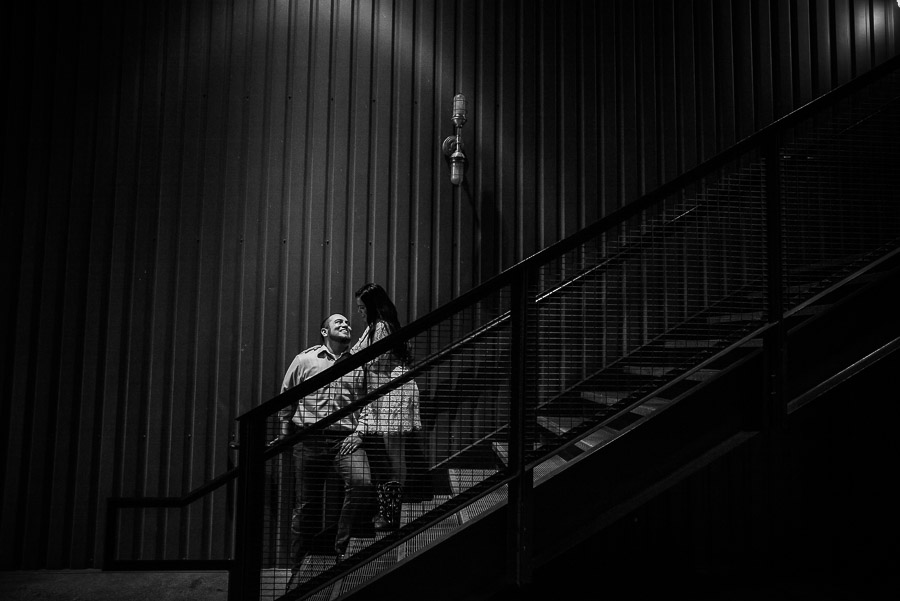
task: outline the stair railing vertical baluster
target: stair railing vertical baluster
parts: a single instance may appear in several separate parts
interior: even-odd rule
[[[228,601],[248,601],[260,598],[261,572],[262,559],[263,513],[264,505],[262,492],[265,482],[264,456],[265,446],[265,418],[255,414],[239,418],[239,448],[238,481],[235,542],[235,568],[229,579]]]
[[[508,485],[507,564],[507,582],[516,589],[521,591],[528,587],[532,579],[532,551],[533,481],[531,471],[525,471],[526,457],[528,406],[530,399],[527,381],[529,352],[534,352],[529,335],[528,269],[519,269],[514,276],[511,288],[511,339],[509,465],[511,480]]]

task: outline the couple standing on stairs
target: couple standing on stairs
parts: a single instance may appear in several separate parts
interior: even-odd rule
[[[296,474],[295,501],[291,522],[291,549],[295,575],[304,557],[311,549],[313,539],[321,529],[325,482],[329,472],[336,470],[344,481],[344,495],[334,545],[339,561],[344,558],[350,539],[350,532],[357,515],[370,505],[372,483],[377,491],[378,510],[372,521],[375,530],[392,530],[399,526],[406,469],[405,434],[421,429],[418,388],[414,380],[410,380],[395,389],[372,401],[357,413],[346,416],[323,430],[313,433],[292,448]],[[325,319],[321,326],[322,343],[298,354],[288,368],[282,387],[284,392],[352,354],[359,352],[400,328],[396,308],[384,289],[377,284],[368,283],[355,292],[357,308],[368,326],[352,349],[349,319],[337,313]],[[409,344],[404,342],[280,412],[282,437],[297,428],[304,428],[405,373],[412,359]]]

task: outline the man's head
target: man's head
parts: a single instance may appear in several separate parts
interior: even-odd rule
[[[349,320],[344,316],[340,314],[333,314],[327,318],[322,322],[320,331],[323,339],[323,343],[334,351],[344,352],[351,342],[351,328]]]

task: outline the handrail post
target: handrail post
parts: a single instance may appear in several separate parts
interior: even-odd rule
[[[264,498],[263,494],[265,479],[264,470],[265,432],[265,422],[260,419],[246,418],[239,420],[239,433],[240,439],[238,473],[237,507],[235,541],[235,567],[230,574],[228,596],[228,601],[246,601],[260,598]]]
[[[784,323],[784,291],[783,218],[781,166],[778,135],[772,134],[765,145],[766,181],[767,293],[767,320],[772,327],[768,328],[764,341],[766,360],[765,366],[766,372],[765,401],[761,409],[760,424],[764,431],[784,425],[786,410],[784,384],[785,376],[786,338]]]
[[[528,271],[522,268],[514,277],[511,288],[511,354],[509,468],[512,478],[508,486],[507,559],[507,582],[517,590],[524,591],[532,582],[532,529],[533,481],[531,472],[525,470],[526,460],[528,405],[531,400],[526,382],[529,353],[535,349],[529,344],[528,327]]]
[[[764,365],[765,373],[764,396],[757,418],[761,434],[763,461],[770,483],[764,499],[764,513],[769,531],[762,536],[770,563],[769,569],[779,570],[785,565],[784,542],[786,524],[785,509],[789,504],[786,497],[787,485],[785,463],[787,413],[786,398],[786,374],[787,340],[784,316],[784,291],[785,287],[783,233],[784,228],[782,166],[780,154],[780,134],[772,133],[764,146],[766,174],[767,302],[767,320],[770,326],[764,337]]]

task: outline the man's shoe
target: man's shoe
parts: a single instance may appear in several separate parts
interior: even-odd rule
[[[298,566],[291,569],[291,575],[289,579],[285,589],[285,593],[289,592],[299,587],[300,583],[300,570],[299,566]]]

